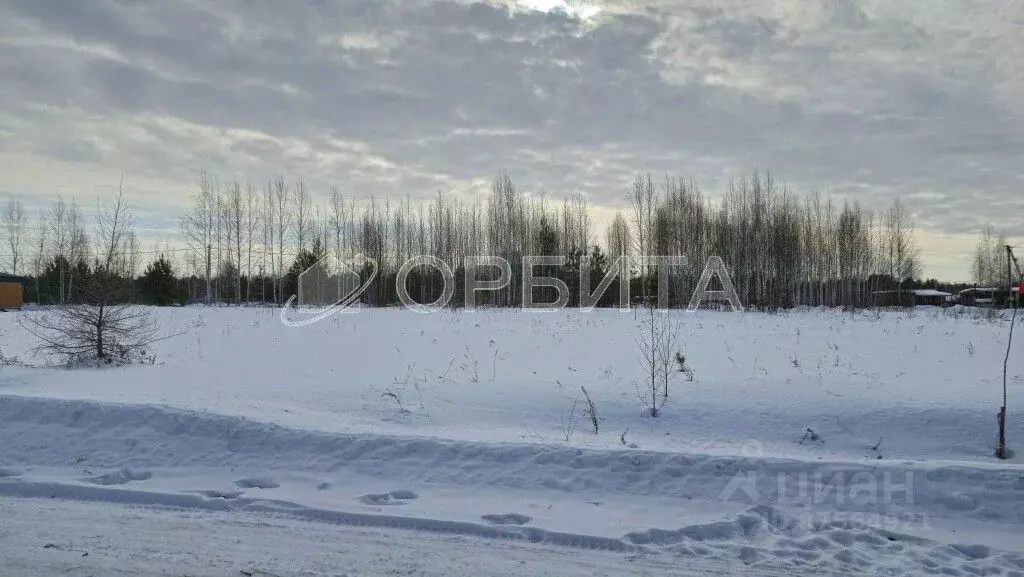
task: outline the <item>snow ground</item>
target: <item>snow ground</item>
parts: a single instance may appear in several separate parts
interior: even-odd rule
[[[129,558],[157,574],[234,574],[245,564],[278,575],[382,574],[401,565],[432,574],[661,574],[675,570],[708,573],[1024,575],[1024,460],[1001,461],[992,458],[1006,324],[941,310],[852,315],[831,311],[799,311],[786,314],[680,313],[693,382],[679,381],[661,419],[644,418],[632,381],[639,377],[634,313],[486,311],[422,315],[400,310],[366,310],[302,328],[285,328],[271,309],[195,308],[157,310],[165,330],[182,334],[157,345],[158,365],[94,371],[9,365],[0,369],[0,512],[0,556],[9,566],[131,573]],[[582,417],[567,441],[563,424],[581,384],[587,387],[603,420],[596,436]],[[0,315],[0,353],[34,364],[16,315]],[[1024,367],[1015,353],[1011,366],[1009,445],[1024,436],[1017,402]],[[125,523],[140,529],[122,543],[115,528]],[[90,549],[89,557],[71,560],[64,549]],[[809,426],[822,440],[799,442]],[[162,542],[161,526],[182,536]],[[209,545],[183,555],[208,533]]]

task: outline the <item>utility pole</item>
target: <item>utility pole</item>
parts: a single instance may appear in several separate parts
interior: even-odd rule
[[[1005,433],[1005,425],[1007,401],[1007,371],[1017,313],[1018,304],[1013,297],[1012,265],[1017,268],[1018,280],[1022,280],[1021,272],[1010,245],[1006,245],[1007,261],[1007,275],[1009,299],[1013,307],[1006,353],[1003,368],[1003,391],[1002,406],[999,413],[999,429],[996,456],[1004,460],[1010,458],[1010,453],[1006,446]]]

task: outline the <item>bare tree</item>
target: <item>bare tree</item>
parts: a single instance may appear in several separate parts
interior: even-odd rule
[[[300,176],[296,182],[293,198],[295,205],[294,209],[297,252],[303,251],[307,246],[309,238],[311,213],[310,196],[305,182]]]
[[[193,251],[192,256],[195,262],[205,263],[203,270],[206,281],[206,292],[205,299],[208,304],[213,301],[211,249],[215,239],[217,215],[217,201],[213,182],[204,171],[200,176],[199,190],[193,198],[193,203],[189,211],[182,219],[180,224],[183,237],[187,246]]]
[[[665,310],[659,311],[649,302],[646,307],[646,313],[640,324],[640,331],[637,341],[637,349],[644,375],[644,381],[635,383],[638,396],[651,417],[658,417],[669,398],[669,384],[675,376],[689,372],[679,347],[679,324],[670,311]]]
[[[274,227],[276,215],[274,200],[274,189],[273,182],[268,180],[264,190],[261,229],[262,233],[263,247],[261,262],[261,277],[270,276],[271,280],[271,294],[269,299],[263,294],[264,301],[277,302],[277,278],[275,274],[275,240]],[[265,282],[266,278],[261,278],[261,282]]]
[[[251,293],[253,276],[253,262],[254,244],[256,240],[256,234],[261,224],[262,219],[259,210],[259,198],[257,189],[251,185],[247,185],[245,196],[245,207],[246,251],[247,255],[246,260],[246,281],[245,300],[250,301],[252,297]]]
[[[652,231],[655,212],[655,205],[658,201],[657,191],[650,174],[644,175],[637,174],[629,194],[629,199],[632,206],[632,213],[635,233],[634,240],[637,255],[641,257],[652,255]],[[645,300],[648,296],[647,291],[647,268],[646,263],[641,263],[640,273],[643,283]]]
[[[238,182],[233,182],[228,194],[227,203],[229,237],[233,240],[235,272],[234,279],[236,303],[240,303],[242,299],[242,285],[241,281],[242,273],[242,257],[244,209],[242,190]]]
[[[93,269],[86,279],[80,279],[79,297],[80,303],[66,303],[53,310],[23,321],[23,326],[41,341],[38,351],[64,357],[69,364],[93,363],[120,364],[141,360],[147,355],[148,347],[156,340],[157,324],[146,309],[130,304],[134,261],[134,236],[132,230],[134,218],[120,189],[113,202],[101,207],[97,218],[96,239],[97,252]]]
[[[1002,285],[1005,279],[1005,265],[1006,261],[1005,248],[1008,243],[1004,233],[997,234],[991,225],[987,225],[979,238],[972,263],[972,274],[975,282],[982,286],[989,287],[997,287]]]
[[[330,235],[332,238],[332,246],[334,257],[336,262],[340,262],[342,258],[343,248],[343,236],[347,226],[347,220],[345,208],[345,200],[340,188],[336,186],[332,186],[329,202],[329,212],[328,219]]]
[[[69,208],[63,197],[58,196],[51,207],[50,213],[47,219],[50,227],[50,234],[52,238],[53,254],[58,276],[58,287],[57,302],[62,303],[66,302],[67,294],[67,278],[71,273],[69,269],[72,265],[70,256],[71,250],[71,228],[68,224]]]
[[[47,215],[45,211],[41,211],[37,226],[37,233],[35,241],[35,251],[33,257],[33,271],[35,276],[36,298],[37,303],[42,301],[40,281],[45,267],[48,228]]]
[[[10,252],[9,256],[10,262],[9,269],[13,275],[18,273],[24,235],[27,225],[27,220],[23,206],[20,200],[10,197],[4,208],[1,217],[6,247]]]
[[[916,242],[913,218],[905,205],[897,197],[883,215],[885,231],[882,251],[885,256],[886,273],[893,277],[900,289],[905,280],[911,279],[920,274],[920,250]]]
[[[273,183],[272,200],[277,217],[274,231],[277,250],[277,259],[275,275],[276,294],[275,298],[281,298],[283,294],[280,282],[286,270],[284,262],[285,248],[292,221],[289,205],[290,196],[283,176],[279,176]]]
[[[524,192],[514,183],[508,171],[502,171],[492,180],[490,196],[487,201],[487,218],[486,223],[487,245],[489,253],[507,259],[512,264],[512,273],[509,287],[520,287],[522,276],[521,264],[524,251],[528,250],[526,244],[531,237],[528,227],[527,209]],[[494,303],[509,306],[515,306],[519,304],[520,291],[507,287],[494,296]]]
[[[617,212],[613,220],[608,226],[606,237],[609,258],[613,261],[620,257],[629,255],[631,246],[633,242],[630,230],[627,221],[620,212]]]

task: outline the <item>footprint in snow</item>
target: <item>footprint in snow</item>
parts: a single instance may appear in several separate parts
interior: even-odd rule
[[[143,481],[152,478],[152,473],[149,471],[135,471],[126,468],[113,472],[84,479],[85,481],[96,484],[108,486],[117,485],[123,485],[133,481]]]
[[[403,505],[412,500],[418,499],[418,495],[415,492],[406,490],[396,490],[388,493],[376,494],[369,494],[361,496],[357,499],[368,505]]]
[[[247,489],[251,488],[268,489],[278,488],[280,485],[272,479],[264,477],[252,477],[250,478],[246,478],[235,481],[236,486]]]
[[[394,499],[403,500],[413,500],[418,499],[418,494],[412,491],[406,490],[398,490],[392,491],[388,494]]]
[[[209,498],[222,499],[228,500],[236,498],[244,494],[244,491],[232,491],[210,490],[201,490],[196,492]]]
[[[0,468],[0,479],[20,476],[24,473],[19,470],[7,468]]]
[[[509,514],[486,514],[481,516],[481,519],[495,525],[524,525],[532,521],[531,517],[525,515],[514,513]]]

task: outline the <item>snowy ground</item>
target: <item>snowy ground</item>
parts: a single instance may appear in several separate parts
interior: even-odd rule
[[[1024,575],[1024,458],[998,462],[993,456],[1007,323],[937,310],[853,315],[832,311],[802,311],[785,314],[681,313],[686,354],[696,379],[677,381],[661,419],[645,418],[633,384],[642,374],[635,350],[638,320],[631,311],[535,313],[508,311],[422,315],[400,310],[363,310],[302,328],[285,328],[272,309],[193,308],[157,310],[165,331],[179,335],[156,345],[157,365],[107,370],[71,370],[10,364],[0,370],[0,565],[13,574],[109,574],[234,575],[261,570],[274,575],[481,574],[877,574]],[[17,314],[0,314],[0,354],[39,366]],[[1010,361],[1009,446],[1024,445],[1021,353]],[[582,385],[592,394],[602,420],[596,436],[579,413],[571,432],[564,426]],[[821,439],[805,439],[808,427]]]

